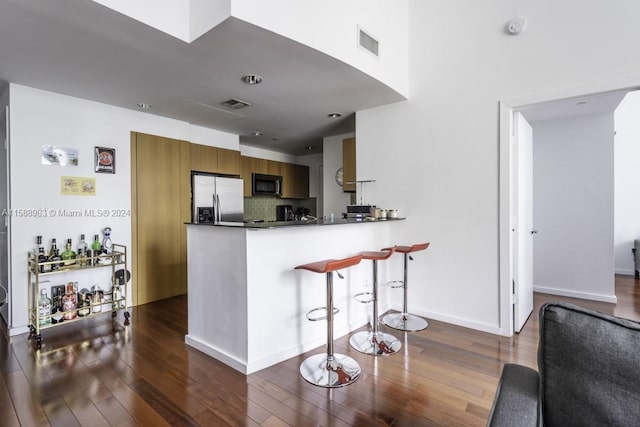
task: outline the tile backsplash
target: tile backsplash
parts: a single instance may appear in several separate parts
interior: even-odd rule
[[[292,199],[263,196],[256,197],[244,197],[244,217],[245,221],[252,220],[276,221],[276,205],[292,205],[294,212],[300,207],[309,209],[309,214],[316,217],[316,198],[302,199]]]

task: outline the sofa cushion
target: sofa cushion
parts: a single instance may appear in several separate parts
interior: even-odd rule
[[[488,421],[487,426],[492,427],[522,427],[529,426],[534,427],[538,425],[538,401],[539,385],[538,372],[528,367],[514,364],[504,364],[493,405]]]
[[[636,426],[640,424],[640,323],[610,316],[565,303],[549,303],[542,307],[540,313],[540,344],[538,354],[538,361],[540,377],[540,399],[544,424],[548,426],[582,426],[597,425]]]

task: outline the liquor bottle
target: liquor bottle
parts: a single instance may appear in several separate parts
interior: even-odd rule
[[[51,287],[52,298],[51,299],[52,306],[51,313],[52,323],[59,323],[63,321],[63,310],[62,299],[66,292],[65,285],[55,285]]]
[[[46,289],[42,289],[40,294],[39,305],[39,325],[43,326],[51,324],[51,300],[48,298]]]
[[[103,252],[107,254],[111,254],[112,250],[112,244],[110,236],[111,231],[111,227],[106,227],[103,231],[104,236],[102,245],[103,249]]]
[[[96,234],[94,236],[94,240],[91,246],[92,253],[93,259],[93,265],[99,265],[100,263],[98,256],[100,255],[102,250],[102,246],[99,240],[99,236],[100,235]]]
[[[81,234],[80,241],[78,244],[77,252],[77,256],[78,262],[81,266],[83,266],[87,265],[87,254],[88,246],[86,242],[85,241],[85,234]]]
[[[88,289],[84,288],[78,293],[77,312],[77,316],[85,316],[89,315],[91,311],[90,306],[91,308],[91,301],[92,299],[91,294]]]
[[[71,239],[67,239],[65,250],[61,255],[61,260],[63,261],[63,265],[66,266],[72,265],[76,263],[76,254],[77,253],[72,250],[72,241]]]
[[[53,256],[54,256],[57,249],[57,245],[56,238],[52,238],[51,243],[51,247],[48,254],[48,259],[51,260]],[[49,270],[53,270],[53,265],[50,265]]]
[[[37,236],[37,251],[35,255],[38,263],[38,268],[40,273],[43,273],[47,271],[46,265],[42,265],[41,263],[43,263],[47,261],[47,256],[46,256],[44,247],[42,244],[42,236]]]
[[[51,267],[51,271],[55,271],[59,270],[62,265],[60,254],[58,249],[56,248],[53,255],[49,257],[49,261],[51,261],[52,262]]]
[[[74,286],[72,282],[69,282],[67,285],[66,292],[62,299],[63,311],[63,318],[66,320],[70,320],[76,317],[77,300],[77,296],[74,290]]]
[[[92,312],[97,313],[102,311],[102,305],[104,302],[104,292],[98,284],[94,284],[91,290],[92,292],[92,299],[91,304],[92,302],[91,308]]]

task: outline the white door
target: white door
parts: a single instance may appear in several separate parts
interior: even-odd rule
[[[513,180],[514,184],[513,211],[513,255],[514,331],[519,332],[533,311],[533,236],[535,232],[532,225],[532,219],[533,203],[532,199],[533,187],[533,153],[532,149],[533,135],[532,127],[519,112],[515,112],[513,125],[514,131],[513,151],[514,155],[513,162]]]

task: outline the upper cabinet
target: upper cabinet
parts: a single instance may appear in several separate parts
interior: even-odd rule
[[[343,139],[343,192],[356,192],[356,139],[354,138]]]
[[[201,172],[218,173],[222,174],[237,175],[241,175],[241,157],[239,151],[231,150],[192,143],[190,146],[191,170]]]

